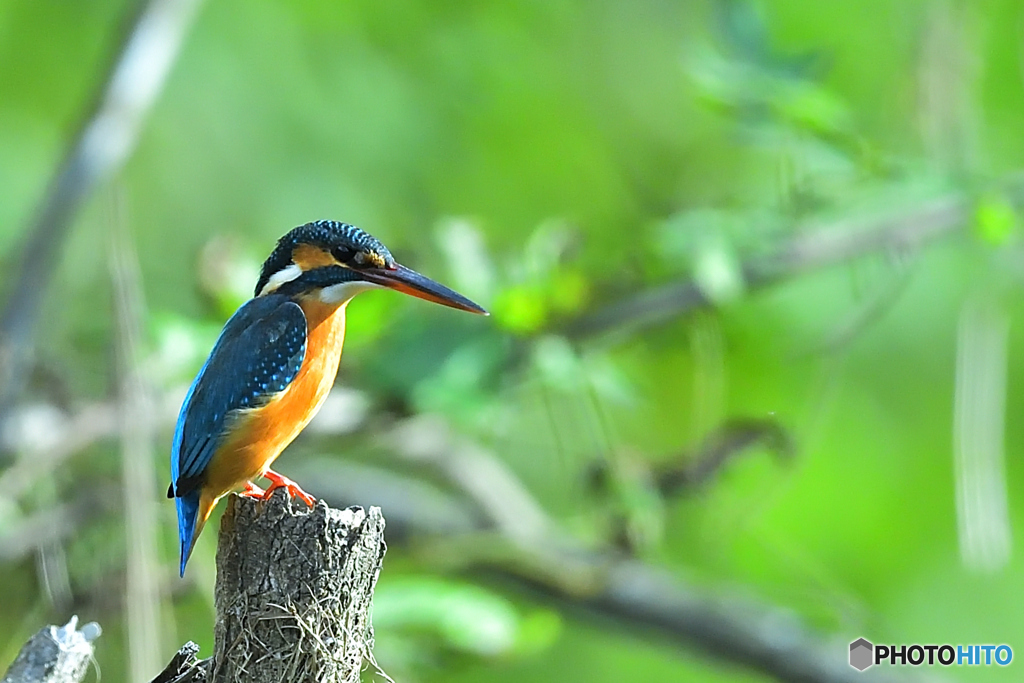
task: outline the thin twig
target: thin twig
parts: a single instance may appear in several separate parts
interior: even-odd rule
[[[704,439],[696,452],[687,454],[661,467],[654,475],[658,487],[664,496],[677,496],[683,492],[708,483],[724,466],[728,461],[754,446],[763,445],[783,456],[792,455],[794,445],[790,436],[778,422],[768,419],[746,419],[730,420]]]

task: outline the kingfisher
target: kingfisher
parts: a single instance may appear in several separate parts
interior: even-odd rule
[[[377,239],[353,225],[321,219],[295,228],[283,236],[263,265],[253,296],[228,319],[208,358],[188,390],[176,424],[171,453],[171,483],[166,494],[176,502],[180,545],[180,573],[182,577],[197,539],[217,502],[230,491],[265,500],[279,487],[313,507],[315,500],[294,482],[269,467],[317,413],[335,381],[342,352],[347,304],[356,294],[375,288],[388,288],[460,310],[486,315],[485,309],[452,290],[396,262],[387,248]],[[262,477],[271,483],[264,491],[253,482]]]

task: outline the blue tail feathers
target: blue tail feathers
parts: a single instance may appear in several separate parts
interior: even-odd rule
[[[180,566],[180,576],[184,576],[185,568],[194,546],[198,530],[197,527],[200,499],[198,490],[188,493],[183,497],[175,498],[179,527],[179,535],[181,551]]]

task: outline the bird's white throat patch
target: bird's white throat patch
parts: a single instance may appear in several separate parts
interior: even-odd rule
[[[358,293],[382,287],[380,285],[365,281],[349,281],[329,286],[320,290],[319,298],[322,303],[329,304],[340,304],[346,302],[352,298]]]

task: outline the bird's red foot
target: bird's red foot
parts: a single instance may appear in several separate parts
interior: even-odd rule
[[[265,491],[251,482],[247,481],[243,490],[238,495],[255,499],[261,499],[265,496]]]
[[[280,474],[268,469],[263,476],[272,483],[266,490],[262,497],[265,500],[269,498],[276,489],[283,488],[293,497],[300,499],[310,507],[314,507],[316,503],[315,499],[309,494],[304,491],[292,480]]]

